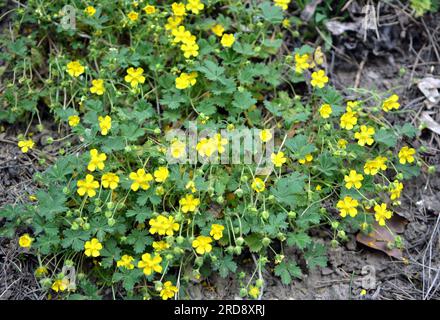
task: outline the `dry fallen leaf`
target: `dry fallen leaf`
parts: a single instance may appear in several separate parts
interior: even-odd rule
[[[330,20],[326,22],[325,21],[325,25],[328,30],[335,36],[340,35],[347,31],[352,31],[359,32],[361,24],[358,22],[352,22],[344,23],[334,20]]]
[[[425,111],[424,113],[423,111],[420,117],[421,122],[425,124],[428,129],[429,129],[440,136],[440,124],[435,121],[429,114],[429,112]]]
[[[435,104],[439,102],[440,102],[440,94],[438,90],[440,87],[440,79],[436,79],[431,77],[427,77],[423,79],[418,83],[418,87],[420,90],[426,97],[431,104]]]
[[[373,226],[374,230],[367,235],[361,232],[356,235],[356,240],[361,243],[369,247],[374,249],[379,250],[385,253],[389,256],[401,260],[403,259],[403,254],[402,249],[395,248],[391,249],[388,248],[388,243],[394,243],[395,235],[403,233],[406,225],[408,221],[404,218],[396,214],[394,214],[392,218],[387,221],[387,228],[379,226],[375,220]],[[394,233],[394,236],[388,229],[388,228]]]

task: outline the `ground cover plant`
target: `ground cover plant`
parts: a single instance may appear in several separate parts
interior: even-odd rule
[[[127,298],[146,299],[186,299],[186,285],[216,273],[222,277],[235,276],[240,285],[239,296],[251,299],[262,298],[265,281],[261,270],[271,270],[285,285],[298,280],[310,269],[325,267],[327,260],[326,246],[311,236],[311,231],[321,228],[331,228],[333,248],[343,244],[349,234],[388,230],[392,236],[385,249],[403,248],[405,242],[388,225],[405,187],[405,180],[418,175],[420,170],[432,173],[436,169],[425,163],[411,143],[417,132],[413,124],[393,125],[384,117],[390,113],[400,114],[399,96],[392,92],[357,91],[348,98],[331,85],[322,48],[293,42],[298,35],[300,21],[287,10],[291,1],[104,1],[28,1],[16,7],[13,27],[1,36],[4,86],[0,101],[0,120],[6,123],[38,122],[35,128],[29,126],[17,137],[22,153],[37,155],[41,165],[50,160],[32,138],[43,126],[41,119],[49,115],[59,124],[60,138],[47,137],[46,143],[62,142],[58,158],[44,172],[34,175],[40,189],[23,205],[8,205],[1,209],[1,236],[17,240],[24,254],[35,256],[39,263],[34,273],[50,297],[73,299]],[[255,145],[271,149],[267,163],[243,161],[249,154],[260,155]],[[253,147],[231,150],[231,146],[243,132],[252,134]],[[194,143],[183,132],[193,126],[209,135],[199,135]],[[255,269],[249,273],[240,267],[244,255],[253,260]],[[301,262],[284,253],[291,246],[301,252]],[[226,155],[242,159],[236,163],[215,161]]]

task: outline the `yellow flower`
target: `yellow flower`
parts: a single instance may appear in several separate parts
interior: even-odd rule
[[[312,76],[311,85],[314,87],[323,88],[325,84],[329,81],[329,79],[326,75],[324,71],[325,70],[320,70],[316,72],[313,72],[311,78]]]
[[[291,0],[274,0],[275,6],[277,6],[281,8],[283,9],[281,10],[287,10],[288,8],[288,6]]]
[[[79,61],[72,61],[67,64],[67,72],[70,76],[74,77],[78,77],[82,74],[84,73],[85,68],[81,64]]]
[[[372,137],[375,133],[375,129],[372,127],[368,127],[364,125],[363,124],[360,128],[360,131],[355,133],[354,136],[356,140],[357,138],[359,146],[365,146],[365,144],[370,145],[372,145],[374,143],[374,139]]]
[[[348,140],[343,139],[339,139],[337,143],[339,148],[341,149],[345,149],[346,147],[348,142],[346,141]]]
[[[379,171],[380,170],[384,170],[388,169],[386,164],[387,158],[385,157],[379,156],[374,159],[370,160],[367,160],[364,166],[364,172],[369,175],[376,175]]]
[[[165,250],[169,248],[170,248],[170,246],[167,242],[163,241],[154,241],[152,245],[155,251],[158,252]]]
[[[31,148],[32,150],[35,144],[32,139],[27,139],[29,140],[20,140],[18,143],[18,147],[22,149],[20,150],[24,153],[27,153]]]
[[[148,253],[146,253],[142,255],[142,260],[138,262],[138,268],[139,268],[143,269],[143,273],[148,276],[152,274],[154,272],[161,273],[162,271],[162,267],[160,264],[162,260],[161,256],[159,255],[154,255],[154,257],[153,257]]]
[[[414,154],[416,153],[415,149],[411,148],[407,147],[409,146],[406,146],[402,147],[398,154],[399,160],[400,163],[403,164],[409,163],[413,163],[415,159],[414,158]]]
[[[344,219],[347,215],[347,214],[351,216],[351,217],[355,217],[357,215],[357,211],[356,207],[358,206],[358,200],[354,199],[349,196],[345,196],[344,199],[338,201],[337,205],[335,206],[340,210],[340,214]]]
[[[68,287],[69,283],[69,280],[66,278],[61,279],[63,280],[59,279],[57,280],[52,284],[51,289],[56,292],[61,292],[65,291]]]
[[[196,148],[200,156],[207,157],[211,157],[212,154],[217,150],[218,144],[216,137],[212,139],[204,138],[197,143]]]
[[[165,25],[165,29],[168,30],[172,30],[176,29],[182,22],[184,20],[180,17],[176,16],[172,16],[167,19],[167,24]]]
[[[179,77],[176,78],[175,82],[176,88],[180,90],[185,89],[189,87],[194,85],[196,83],[197,73],[193,72],[194,73],[189,74],[182,72]]]
[[[362,184],[361,181],[365,178],[363,178],[362,174],[358,174],[355,170],[350,170],[350,171],[349,175],[345,175],[344,177],[344,181],[346,182],[345,186],[347,189],[351,189],[353,186],[357,189],[361,188]]]
[[[295,72],[299,74],[311,67],[310,66],[308,62],[309,58],[309,56],[308,54],[304,54],[300,55],[301,54],[296,53],[294,57],[295,61]]]
[[[84,196],[87,192],[87,197],[93,197],[97,194],[96,193],[95,189],[99,188],[99,182],[94,180],[94,178],[91,174],[87,174],[85,179],[83,180],[79,180],[77,183],[77,188],[78,186],[77,192],[80,196]]]
[[[343,114],[340,119],[340,124],[341,128],[348,130],[349,130],[353,129],[354,125],[358,124],[357,123],[357,120],[356,113],[355,113],[348,108],[347,109],[346,113]]]
[[[190,11],[196,15],[200,13],[200,11],[204,9],[204,4],[199,1],[201,0],[188,0],[188,2],[186,6],[186,10]]]
[[[149,190],[150,186],[149,182],[153,180],[153,176],[149,173],[146,173],[144,169],[139,169],[135,172],[131,172],[128,177],[133,181],[131,185],[131,190],[136,191],[140,188],[144,190]]]
[[[68,122],[69,126],[73,127],[77,126],[80,122],[80,117],[76,115],[72,115],[68,117]]]
[[[170,216],[167,217],[163,215],[158,215],[156,218],[150,219],[149,223],[150,227],[149,231],[151,234],[155,234],[172,236],[174,233],[174,231],[178,231],[180,227],[179,224],[174,221],[174,217]]]
[[[191,56],[195,57],[199,56],[198,55],[199,46],[196,44],[189,44],[185,43],[181,45],[181,49],[184,53],[184,57],[188,59],[192,57]]]
[[[157,186],[155,190],[155,194],[159,196],[163,196],[161,195],[165,194],[165,190],[163,186]]]
[[[200,199],[198,198],[193,198],[195,197],[191,194],[189,194],[179,200],[179,204],[181,205],[182,212],[186,213],[189,212],[193,212],[196,210],[200,203]]]
[[[106,173],[102,176],[101,180],[102,186],[105,188],[109,188],[112,190],[116,189],[120,180],[118,176],[116,174],[112,173]]]
[[[92,6],[87,6],[84,10],[84,11],[88,16],[92,16],[95,15],[96,11],[96,9]]]
[[[30,248],[32,244],[33,240],[29,235],[29,234],[25,233],[27,234],[23,234],[19,239],[19,246],[25,248]]]
[[[166,281],[163,286],[160,292],[160,297],[164,300],[170,299],[178,292],[178,288],[177,287],[173,285],[171,281]]]
[[[260,293],[260,289],[258,287],[254,286],[250,286],[250,288],[248,292],[251,297],[255,299],[258,298],[258,297]]]
[[[191,37],[191,33],[190,32],[186,30],[184,26],[178,26],[178,27],[172,30],[172,35],[174,36],[173,43],[176,43],[185,42]]]
[[[281,167],[286,161],[287,160],[285,156],[284,157],[284,152],[279,151],[281,152],[276,153],[278,154],[272,153],[271,158],[272,163],[277,167]]]
[[[90,150],[90,156],[91,158],[87,168],[88,170],[93,172],[94,171],[98,168],[99,170],[103,170],[105,166],[104,162],[107,158],[106,154],[104,153],[99,153],[97,149],[94,149]]]
[[[221,154],[225,151],[225,147],[224,146],[228,144],[228,139],[222,137],[221,134],[216,134],[216,135],[217,149],[220,154]]]
[[[332,109],[330,105],[328,104],[324,104],[320,107],[319,112],[322,118],[326,119],[329,118],[332,113]]]
[[[48,275],[48,271],[47,267],[43,266],[38,267],[35,271],[35,276],[38,277],[42,277],[46,275],[47,273]]]
[[[395,200],[401,197],[401,192],[403,189],[403,184],[400,182],[396,180],[391,184],[392,188],[390,190],[390,198],[391,200]]]
[[[291,23],[289,19],[285,18],[284,20],[283,18],[282,25],[284,28],[289,28],[291,25]]]
[[[221,39],[221,43],[223,47],[231,47],[235,41],[235,38],[233,34],[225,34],[227,33],[223,34]]]
[[[127,16],[128,17],[130,21],[134,22],[134,21],[138,20],[138,18],[139,14],[136,12],[132,11],[128,13]]]
[[[210,236],[211,236],[216,240],[218,240],[222,238],[223,237],[223,233],[224,227],[223,225],[216,224],[212,224],[210,232]]]
[[[191,192],[194,193],[198,190],[196,189],[194,181],[190,180],[192,181],[190,181],[186,184],[185,189],[190,189]]]
[[[347,101],[346,106],[346,111],[349,112],[354,112],[358,111],[360,103],[359,101]]]
[[[322,190],[322,186],[321,185],[317,185],[315,189],[317,191],[321,191]]]
[[[392,212],[388,210],[387,209],[387,205],[383,203],[381,205],[377,204],[374,208],[375,214],[375,219],[378,223],[381,226],[385,226],[386,223],[385,223],[388,218],[389,220],[392,216]]]
[[[272,138],[272,134],[270,129],[264,129],[260,131],[259,136],[261,140],[261,141],[266,142],[270,141]]]
[[[169,17],[167,20],[167,24],[165,24],[165,30],[173,30],[177,28],[182,22],[183,21],[182,17],[178,17],[172,16],[174,17]]]
[[[399,95],[393,94],[383,102],[382,107],[382,109],[386,112],[391,111],[389,110],[396,109],[396,110],[400,107],[400,103],[398,101],[399,97],[397,96]]]
[[[130,84],[132,88],[136,88],[140,82],[141,85],[142,84],[145,82],[145,78],[143,75],[144,70],[140,67],[135,69],[132,67],[131,67],[127,69],[127,74],[124,79],[126,82],[130,83]]]
[[[146,5],[143,9],[146,14],[148,15],[152,14],[156,12],[156,10],[155,6],[151,5]]]
[[[172,10],[174,15],[178,17],[184,16],[186,13],[185,4],[181,3],[176,3],[175,1],[172,5]]]
[[[92,88],[91,86],[90,91],[91,93],[95,93],[98,95],[103,95],[105,91],[104,82],[104,80],[102,79],[95,79],[97,80],[92,80]]]
[[[101,132],[102,135],[107,135],[109,130],[111,129],[112,121],[111,117],[107,115],[104,117],[100,116],[98,117],[99,125]]]
[[[313,158],[313,155],[312,154],[308,154],[303,158],[298,160],[298,161],[300,164],[304,164],[312,162]]]
[[[256,191],[258,193],[263,192],[265,189],[265,184],[263,180],[257,177],[253,180],[253,181],[251,185],[252,189]]]
[[[212,239],[211,237],[203,236],[198,236],[192,243],[192,247],[195,248],[197,253],[201,255],[211,252],[212,248],[211,242],[212,244]]]
[[[186,152],[186,147],[185,143],[178,140],[177,140],[173,142],[170,147],[170,150],[172,157],[177,159],[183,156]]]
[[[214,25],[211,29],[211,30],[216,36],[221,37],[223,34],[225,30],[223,26],[219,24]]]
[[[134,264],[132,263],[134,259],[132,256],[128,255],[123,255],[120,260],[117,261],[117,267],[122,267],[127,269],[130,270],[134,269]]]
[[[96,257],[100,256],[100,249],[101,251],[103,247],[102,245],[97,238],[94,238],[89,241],[86,241],[85,245],[84,246],[85,251],[85,255],[89,257]]]
[[[155,170],[153,174],[154,174],[155,180],[157,182],[165,182],[169,175],[169,170],[165,167],[160,167],[156,170]]]
[[[360,292],[360,296],[365,296],[367,293],[368,292],[364,289],[363,288]]]

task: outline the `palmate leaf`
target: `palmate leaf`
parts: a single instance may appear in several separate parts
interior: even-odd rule
[[[284,260],[274,268],[274,273],[281,278],[281,282],[285,285],[287,285],[291,283],[292,282],[292,278],[296,278],[300,279],[302,277],[302,273],[301,270],[294,261],[292,261]]]
[[[212,61],[208,60],[206,61],[205,61],[203,65],[196,68],[197,71],[199,71],[204,74],[206,78],[212,81],[217,81],[221,80],[224,73],[224,68],[220,66],[216,63]]]
[[[49,220],[52,220],[56,214],[67,211],[67,207],[65,205],[66,199],[66,195],[62,192],[60,192],[60,187],[58,186],[52,185],[47,192],[41,190],[36,193],[37,198],[39,203],[38,207],[38,211],[39,215],[44,217]]]
[[[307,250],[304,255],[307,265],[310,269],[313,269],[317,267],[317,266],[321,267],[325,267],[327,264],[326,249],[324,245],[319,243],[312,243],[307,249]]]
[[[214,268],[219,271],[219,273],[222,278],[226,278],[229,274],[230,273],[235,273],[237,269],[237,265],[234,260],[233,262],[233,257],[230,255],[226,255],[221,258],[218,259],[214,264]]]
[[[234,94],[234,99],[232,103],[233,106],[239,109],[243,110],[247,110],[257,102],[257,100],[253,98],[251,93],[249,91],[245,91],[239,92],[241,91],[236,91]]]
[[[309,235],[303,232],[298,232],[294,233],[292,232],[287,234],[287,244],[290,246],[295,246],[302,250],[308,246],[312,241],[312,240]]]
[[[153,243],[153,239],[149,234],[147,230],[142,230],[134,229],[127,238],[127,243],[133,245],[133,248],[136,253],[142,253],[147,245],[151,245]]]
[[[273,24],[280,24],[283,20],[284,18],[282,9],[280,7],[272,5],[270,2],[264,2],[258,6],[261,10],[263,18],[267,21]]]
[[[263,237],[262,235],[254,233],[246,237],[245,238],[245,242],[248,246],[250,251],[252,252],[256,252],[260,251],[263,247],[262,241]]]
[[[274,187],[271,188],[271,192],[276,198],[280,202],[295,208],[300,196],[304,191],[304,181],[305,177],[297,172],[294,172],[288,176],[278,180]]]

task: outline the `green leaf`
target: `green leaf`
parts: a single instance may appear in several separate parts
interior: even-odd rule
[[[235,273],[237,269],[237,264],[233,261],[233,257],[230,255],[226,255],[222,258],[217,260],[215,264],[215,268],[219,271],[219,273],[222,278],[226,278],[229,274],[230,273]]]
[[[302,275],[302,274],[301,270],[294,261],[290,261],[284,260],[274,268],[274,273],[281,278],[282,283],[285,285],[289,285],[292,281],[292,277],[301,279]]]
[[[311,152],[315,151],[315,147],[313,144],[309,143],[307,138],[305,135],[299,134],[301,135],[296,135],[295,137],[287,139],[285,143],[286,147],[299,159],[303,158],[308,154],[313,153]]]
[[[297,218],[295,222],[298,227],[302,229],[306,229],[310,227],[309,226],[318,224],[320,221],[320,217],[318,204],[310,207],[306,210],[301,213]]]
[[[265,2],[261,4],[260,3],[259,7],[261,10],[263,18],[267,21],[273,24],[279,24],[283,21],[284,17],[282,9],[280,7],[271,5],[271,3],[269,2]]]
[[[79,252],[83,250],[84,248],[85,241],[88,241],[90,238],[90,231],[80,230],[74,230],[68,229],[63,232],[64,238],[61,242],[63,248],[72,248],[74,251]]]
[[[304,181],[305,177],[298,172],[294,172],[288,176],[280,179],[276,182],[275,186],[271,188],[271,192],[276,198],[280,202],[294,207],[298,201],[298,196],[304,192]]]
[[[222,75],[224,74],[224,68],[220,66],[218,66],[215,62],[208,60],[203,64],[203,65],[196,68],[196,70],[197,70],[204,74],[206,78],[212,81],[218,81],[222,79]]]
[[[325,246],[319,243],[314,243],[309,246],[307,251],[305,252],[304,257],[309,268],[313,269],[317,266],[321,267],[325,267],[327,265],[327,261],[326,252]]]
[[[329,177],[333,176],[338,169],[337,162],[335,158],[331,156],[329,152],[325,151],[318,157],[318,164],[317,169],[323,173],[325,175]]]
[[[309,235],[305,234],[307,233],[301,232],[296,233],[290,232],[292,233],[288,233],[287,240],[287,244],[290,246],[295,246],[302,250],[306,248],[312,241],[312,240]]]
[[[140,137],[144,135],[144,130],[141,128],[139,128],[138,124],[134,123],[129,123],[131,124],[122,124],[120,127],[122,136],[123,136],[129,141],[135,141]]]
[[[250,251],[253,252],[259,252],[263,247],[262,240],[263,238],[264,237],[259,234],[254,233],[246,237],[245,238],[245,242],[248,246]]]
[[[127,211],[126,211],[125,215],[128,217],[135,217],[136,222],[140,223],[144,223],[146,219],[152,217],[152,213],[144,208],[138,207],[136,207]]]
[[[38,209],[39,214],[49,220],[52,220],[56,214],[67,211],[67,207],[65,206],[66,198],[65,194],[62,192],[60,192],[60,187],[58,186],[52,185],[47,192],[41,190],[35,193],[39,202]]]
[[[388,130],[383,128],[377,132],[375,133],[374,138],[376,142],[386,145],[388,147],[393,147],[395,146],[397,142],[397,138],[392,130]]]
[[[410,123],[406,123],[402,126],[396,126],[397,132],[398,130],[399,135],[404,135],[408,137],[409,138],[413,138],[416,136],[417,132],[417,128],[416,128],[412,125]]]
[[[151,245],[153,243],[153,239],[152,237],[147,234],[149,234],[147,230],[142,230],[134,229],[127,238],[127,243],[133,245],[134,251],[137,253],[142,253],[147,245]]]
[[[235,107],[242,110],[247,110],[257,102],[257,100],[253,98],[251,93],[249,91],[245,91],[239,92],[241,91],[236,91],[234,94],[234,98],[232,104]]]

